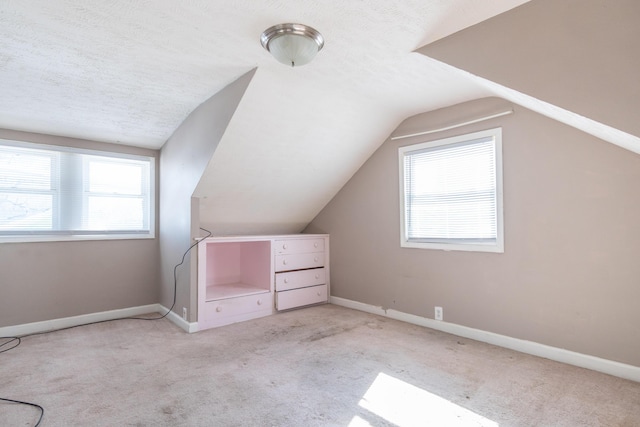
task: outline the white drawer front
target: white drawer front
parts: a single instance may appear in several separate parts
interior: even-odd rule
[[[320,286],[315,286],[291,290],[276,293],[276,306],[277,310],[285,310],[312,304],[320,303],[328,301],[327,289],[327,285],[318,285]]]
[[[289,272],[277,273],[275,283],[276,287],[276,291],[284,291],[304,287],[323,284],[326,283],[325,276],[325,268],[316,268],[316,269],[293,271]]]
[[[314,239],[301,239],[279,240],[275,240],[275,248],[276,254],[290,254],[299,253],[324,252],[324,239],[320,238],[316,238]]]
[[[272,308],[272,297],[271,293],[259,294],[233,298],[224,299],[206,302],[205,321],[213,320],[219,318],[234,317],[256,312],[265,311],[270,311]]]
[[[275,270],[276,272],[314,268],[320,267],[324,266],[324,253],[305,253],[303,254],[277,255],[276,260]]]

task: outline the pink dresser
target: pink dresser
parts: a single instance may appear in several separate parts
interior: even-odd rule
[[[329,302],[329,235],[295,234],[297,235],[210,237],[200,241],[198,245],[198,330],[220,326],[270,315],[280,311]]]

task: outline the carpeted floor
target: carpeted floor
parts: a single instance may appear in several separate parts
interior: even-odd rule
[[[0,396],[38,403],[46,409],[41,426],[459,426],[640,426],[640,384],[404,323],[332,305],[323,305],[191,334],[185,333],[166,320],[152,322],[123,320],[25,338],[18,348],[0,355]],[[0,402],[0,426],[33,426],[39,415],[35,408]]]

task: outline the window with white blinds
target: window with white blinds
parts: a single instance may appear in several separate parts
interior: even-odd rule
[[[478,251],[503,252],[502,197],[501,128],[399,148],[401,200],[401,246],[408,247]]]
[[[70,238],[98,239],[154,237],[154,157],[148,157],[0,140],[0,241],[66,240]]]

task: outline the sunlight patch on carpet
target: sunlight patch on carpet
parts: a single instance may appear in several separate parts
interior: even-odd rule
[[[359,406],[391,423],[401,427],[410,426],[439,425],[467,427],[498,427],[499,424],[476,413],[427,391],[381,372],[376,378],[360,401]],[[363,418],[355,415],[348,427],[358,427],[369,425]]]

